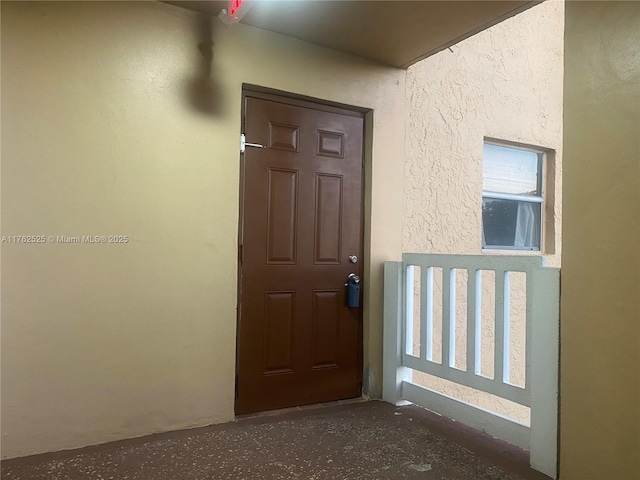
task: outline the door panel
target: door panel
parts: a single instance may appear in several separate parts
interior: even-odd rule
[[[245,99],[245,132],[247,141],[264,145],[264,149],[248,148],[244,156],[243,190],[241,228],[240,302],[238,332],[238,350],[236,410],[238,414],[359,396],[361,387],[361,308],[346,308],[346,279],[350,273],[362,274],[361,263],[351,264],[348,255],[362,256],[363,117],[352,112],[328,111],[321,106],[292,104],[285,100],[259,98],[246,94]]]
[[[267,203],[268,207],[267,240],[267,264],[296,264],[297,215],[298,195],[298,173],[294,171],[277,169],[269,169],[268,179],[269,187],[269,193]]]
[[[265,348],[265,357],[264,374],[286,373],[293,371],[293,347],[294,341],[293,334],[295,298],[295,292],[266,292],[265,297],[265,320],[264,324]]]
[[[323,174],[317,174],[316,180],[315,225],[314,252],[314,263],[340,265],[342,237],[341,233],[342,225],[342,199],[343,195],[342,188],[343,180],[342,176]]]
[[[312,312],[313,345],[312,351],[313,357],[313,364],[312,368],[338,368],[338,359],[340,327],[339,319],[340,319],[339,290],[331,291],[313,291],[313,314]]]

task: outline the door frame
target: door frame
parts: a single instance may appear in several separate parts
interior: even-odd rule
[[[368,222],[366,205],[367,185],[367,146],[370,142],[370,129],[368,123],[370,109],[343,104],[250,84],[243,84],[241,99],[241,118],[239,135],[245,132],[246,101],[248,97],[272,101],[289,105],[356,117],[363,119],[363,129],[361,209],[361,214],[360,236],[362,257],[359,261],[363,261],[361,285],[365,286],[358,315],[357,377],[360,394],[363,394],[364,360],[364,313],[365,307],[364,296],[366,292],[368,268],[365,261],[369,256],[369,252],[365,250],[367,243],[365,237],[366,231],[365,227]],[[245,156],[239,152],[239,201],[238,222],[237,259],[236,342],[234,388],[234,410],[235,410],[238,391],[239,331],[242,314],[242,274],[244,207]]]

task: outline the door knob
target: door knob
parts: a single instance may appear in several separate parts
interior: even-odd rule
[[[355,255],[349,255],[348,258],[350,262],[354,264],[358,262],[358,257]]]
[[[360,280],[359,276],[354,273],[350,273],[348,276],[346,285],[344,286],[348,286],[350,282],[351,283],[357,284],[361,281]]]

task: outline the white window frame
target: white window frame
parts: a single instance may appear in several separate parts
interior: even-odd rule
[[[544,250],[545,228],[545,194],[547,153],[547,149],[537,148],[532,146],[485,138],[483,144],[494,145],[507,148],[532,152],[538,154],[538,185],[539,195],[513,194],[509,194],[482,190],[482,201],[486,198],[497,199],[520,201],[540,204],[540,209],[539,248],[533,247],[503,246],[485,244],[484,223],[481,227],[482,233],[481,246],[482,244],[482,251],[497,251],[526,252],[539,253]],[[482,179],[484,187],[484,156],[483,154],[482,173]]]

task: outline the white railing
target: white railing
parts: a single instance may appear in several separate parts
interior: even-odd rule
[[[384,273],[384,343],[383,400],[398,405],[410,402],[424,407],[530,451],[531,467],[555,478],[557,473],[557,434],[559,331],[559,269],[545,267],[543,257],[490,255],[438,255],[405,253],[402,262],[386,262]],[[530,426],[497,414],[412,381],[414,370],[422,372],[530,407]],[[524,386],[510,384],[511,357],[509,333],[511,329],[510,286],[512,271],[526,274],[526,313],[524,359]],[[482,312],[482,275],[483,271],[494,271],[495,285],[493,379],[482,375],[482,320],[488,318]],[[433,309],[440,299],[434,298],[434,271],[437,267],[442,270],[441,326],[442,330],[441,343],[437,345],[442,354],[442,362],[434,362],[434,332]],[[467,271],[466,306],[466,331],[456,333],[456,275],[459,270]],[[466,336],[466,369],[455,365],[457,334]],[[417,266],[420,272],[419,291],[414,292]],[[419,315],[414,314],[414,299],[419,299]],[[414,338],[414,328],[419,334],[419,338]]]

